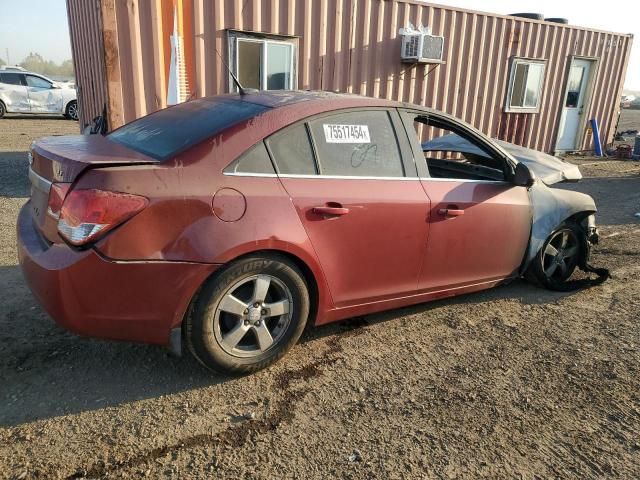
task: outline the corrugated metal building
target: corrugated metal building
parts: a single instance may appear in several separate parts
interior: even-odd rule
[[[234,87],[222,61],[230,65],[246,86],[332,90],[405,101],[435,108],[462,118],[490,136],[545,151],[589,149],[592,143],[587,119],[598,118],[603,143],[610,143],[615,132],[620,99],[633,36],[556,23],[466,10],[406,0],[67,0],[71,38],[83,126],[106,109],[110,129],[166,106],[168,97],[182,100],[232,91]],[[410,24],[428,26],[434,35],[445,37],[442,63],[413,64],[402,61],[399,29]]]

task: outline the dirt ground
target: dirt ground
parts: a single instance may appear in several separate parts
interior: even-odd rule
[[[614,278],[598,287],[572,293],[551,293],[520,281],[485,292],[379,314],[313,330],[280,363],[265,371],[238,379],[209,374],[188,356],[172,358],[162,348],[79,338],[58,328],[37,304],[22,280],[16,258],[14,225],[19,207],[28,199],[26,148],[40,135],[77,133],[77,124],[64,120],[0,119],[0,478],[302,478],[390,479],[399,478],[640,478],[640,217],[640,162],[589,159],[571,160],[580,164],[587,179],[572,187],[593,195],[598,203],[602,241],[594,253],[593,264],[610,268]]]

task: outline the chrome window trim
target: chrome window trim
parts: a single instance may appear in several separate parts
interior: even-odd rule
[[[453,182],[472,183],[493,184],[497,184],[512,185],[511,183],[503,180],[502,181],[494,180],[472,179],[465,179],[445,178],[441,178],[423,177],[419,180],[425,180],[441,182]]]
[[[272,178],[276,178],[279,176],[276,174],[266,173],[262,173],[240,172],[223,172],[224,177],[225,176],[250,177],[257,177]]]
[[[35,172],[34,172],[32,168],[29,168],[28,176],[30,180],[32,185],[39,190],[43,192],[48,194],[52,186],[52,182],[46,179]]]
[[[282,174],[283,175],[260,173],[225,172],[222,174],[226,176],[245,177],[282,178],[301,179],[325,179],[348,180],[382,180],[405,181],[426,181],[447,182],[500,184],[511,185],[508,181],[472,179],[439,178],[425,177],[384,177],[362,176],[346,176],[324,175]]]

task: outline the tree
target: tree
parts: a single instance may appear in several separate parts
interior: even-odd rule
[[[74,77],[74,72],[72,60],[65,60],[59,65],[52,61],[44,59],[41,55],[36,52],[31,52],[19,65],[27,70],[48,76]]]

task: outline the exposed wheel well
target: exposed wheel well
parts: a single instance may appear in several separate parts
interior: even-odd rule
[[[279,257],[284,257],[295,264],[303,274],[309,290],[310,302],[309,321],[307,325],[313,325],[317,314],[319,293],[316,279],[312,271],[304,261],[295,255],[285,251],[279,250],[257,250],[239,256],[227,262],[227,265],[247,257],[257,255]],[[182,324],[184,324],[184,320],[191,312],[194,304],[202,290],[202,286],[213,277],[221,272],[225,268],[224,266],[212,274],[204,280],[201,286],[197,290],[193,296],[183,318]]]
[[[67,113],[67,111],[71,103],[76,102],[77,104],[77,99],[71,99],[73,100],[69,100],[65,105],[64,109],[64,113]]]

